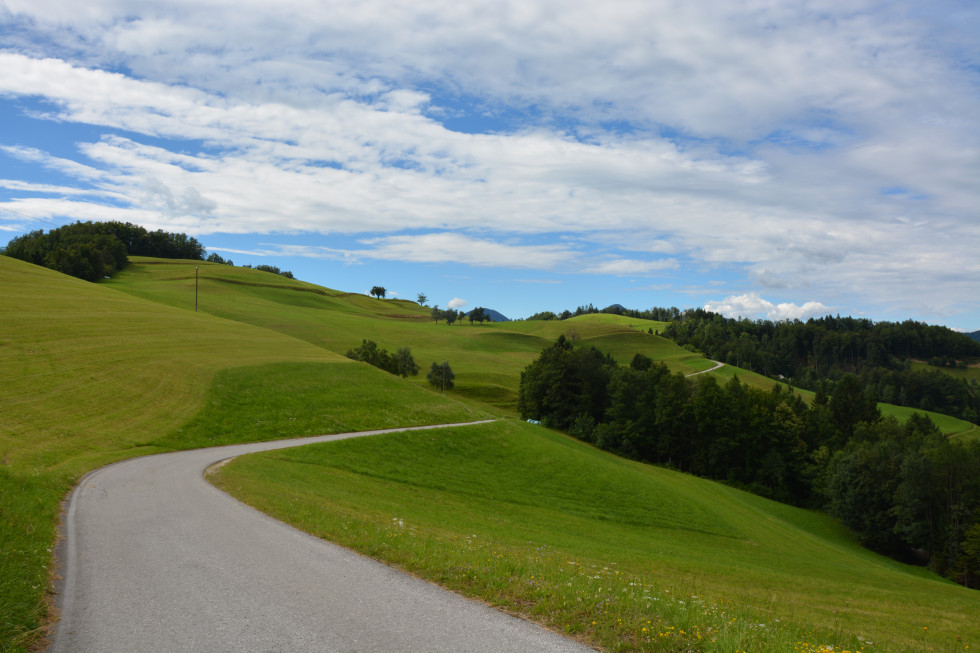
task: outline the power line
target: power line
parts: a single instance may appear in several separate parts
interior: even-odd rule
[[[32,221],[52,222],[53,220],[47,217],[36,217],[28,215],[19,211],[14,210],[1,205],[0,206],[0,211],[4,211],[18,216],[25,219]]]

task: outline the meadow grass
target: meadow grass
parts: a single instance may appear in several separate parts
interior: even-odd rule
[[[407,345],[424,372],[411,382],[425,386],[424,374],[432,362],[448,361],[457,377],[456,395],[516,414],[520,372],[562,334],[588,345],[593,342],[628,361],[639,351],[657,360],[664,360],[673,370],[687,373],[704,369],[704,359],[660,337],[647,334],[647,329],[660,330],[664,323],[603,314],[584,315],[565,321],[543,321],[448,325],[430,320],[430,309],[406,300],[380,300],[366,296],[329,290],[266,272],[204,262],[131,257],[133,263],[105,284],[109,287],[146,299],[170,305],[193,308],[196,267],[198,279],[199,311],[283,333],[339,354],[359,345],[362,339],[373,340],[390,351]]]
[[[488,425],[390,435],[245,456],[221,468],[212,479],[236,497],[300,528],[608,650],[671,651],[905,651],[953,651],[980,644],[980,594],[868,552],[825,515],[782,505],[703,479],[623,460],[542,428],[509,420]]]
[[[80,475],[103,464],[138,455],[190,447],[331,432],[478,419],[489,414],[514,416],[520,372],[560,335],[607,350],[625,364],[639,351],[687,374],[710,365],[705,359],[646,332],[659,324],[600,314],[559,321],[447,326],[431,322],[428,309],[404,300],[383,300],[327,289],[265,272],[201,262],[140,259],[112,280],[94,285],[0,255],[0,287],[5,307],[0,319],[0,650],[23,650],[38,643],[46,615],[45,598],[60,502]],[[703,481],[682,501],[661,488],[652,493],[636,480],[666,473],[608,456],[541,429],[509,424],[477,432],[495,446],[466,450],[452,462],[461,472],[435,497],[430,481],[452,471],[409,466],[418,482],[392,477],[373,489],[361,470],[331,470],[363,485],[367,497],[398,489],[412,496],[445,502],[448,525],[427,526],[428,547],[443,554],[450,539],[481,534],[485,538],[458,548],[474,553],[456,566],[491,588],[508,587],[499,602],[515,612],[556,613],[552,626],[617,648],[653,635],[679,650],[694,649],[691,633],[711,634],[722,651],[757,643],[767,609],[765,565],[749,562],[764,538],[744,540],[743,527],[715,505],[750,505],[763,500]],[[563,583],[619,579],[615,565],[630,565],[634,585],[595,591],[607,598],[628,587],[649,590],[634,605],[667,605],[656,620],[637,606],[615,618],[638,627],[637,634],[617,622],[573,620],[581,595],[565,611],[535,598],[541,581],[574,569],[563,557],[596,573],[571,576]],[[341,356],[366,337],[389,349],[410,345],[424,377],[400,379]],[[350,517],[394,540],[389,521],[410,513],[398,503],[388,511],[372,512],[351,498]],[[450,360],[458,385],[444,399],[427,387],[423,373],[432,361]],[[502,449],[534,462],[534,471],[508,476],[492,460]],[[510,526],[492,488],[480,484],[496,476],[511,487],[502,503],[520,512],[521,527]],[[826,519],[816,515],[797,538],[845,537]],[[705,607],[688,599],[668,600],[708,579],[713,592]],[[841,581],[823,588],[822,606],[837,599],[858,606],[863,598],[845,592]],[[753,514],[760,525],[804,518],[775,517],[784,507],[767,503]],[[737,619],[721,634],[722,621],[698,621],[693,606]],[[546,467],[556,481],[540,487],[514,484]],[[726,565],[720,550],[738,541],[742,567]],[[807,613],[821,629],[844,621],[817,609]],[[949,585],[952,620],[942,628],[955,627],[961,601],[958,588]],[[603,460],[601,469],[569,459],[568,448]],[[823,562],[811,563],[786,546],[784,558],[820,570]],[[906,609],[917,614],[919,586],[907,588]],[[886,568],[893,564],[867,552],[853,553]],[[195,267],[199,277],[199,312],[194,312]],[[543,558],[544,544],[563,547],[558,554]],[[480,568],[488,546],[500,555]],[[305,501],[320,515],[316,489]],[[389,464],[412,458],[395,450]],[[662,534],[654,538],[645,524],[652,520]],[[448,576],[465,585],[466,577],[450,569]],[[589,503],[615,506],[606,514]],[[880,619],[902,619],[885,610]],[[441,512],[436,501],[427,520]],[[715,374],[743,373],[724,367]]]
[[[510,415],[516,415],[520,372],[562,334],[580,346],[594,346],[624,365],[638,352],[665,363],[671,371],[689,374],[708,369],[714,364],[699,353],[691,352],[657,335],[667,323],[609,314],[587,314],[564,320],[448,325],[431,321],[429,309],[407,300],[380,300],[360,294],[340,292],[262,271],[204,262],[132,257],[133,263],[105,285],[139,297],[174,306],[193,308],[195,267],[199,278],[199,311],[272,330],[341,354],[369,338],[390,351],[408,345],[424,373],[411,382],[425,387],[424,372],[432,362],[448,360],[456,376],[455,396]],[[741,382],[757,389],[771,389],[778,381],[738,367],[727,365],[711,372],[722,384],[736,374]],[[980,432],[980,427],[935,413],[927,413],[945,432],[969,435]],[[907,420],[910,410],[880,403],[883,414]],[[814,393],[795,389],[809,403]]]
[[[953,367],[938,367],[922,361],[912,361],[911,368],[916,371],[940,371],[952,377],[980,383],[980,364],[976,363],[965,368]]]
[[[23,650],[40,640],[47,611],[45,600],[60,503],[80,475],[112,461],[152,453],[216,441],[235,442],[340,430],[464,420],[480,411],[281,332],[179,308],[118,292],[107,284],[92,284],[0,255],[0,286],[5,306],[0,319],[0,650]],[[240,397],[217,407],[207,399],[229,390]],[[301,410],[298,399],[321,409],[315,413]],[[210,427],[203,420],[219,419],[224,427]]]
[[[298,362],[229,369],[218,372],[201,409],[195,416],[163,437],[147,442],[148,446],[182,449],[334,433],[471,421],[489,418],[492,414],[451,398],[446,398],[363,363],[318,363]]]

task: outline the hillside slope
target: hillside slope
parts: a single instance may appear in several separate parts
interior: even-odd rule
[[[612,650],[786,651],[846,649],[948,651],[980,642],[980,593],[954,585],[920,569],[897,563],[865,550],[826,515],[782,505],[711,481],[627,461],[541,428],[513,421],[446,432],[418,432],[241,457],[222,469],[219,485],[240,498],[298,527]]]
[[[384,300],[322,288],[259,271],[200,262],[140,259],[110,282],[91,284],[0,256],[0,394],[0,551],[0,649],[18,650],[37,640],[45,613],[44,598],[59,503],[79,475],[107,462],[143,454],[212,444],[401,425],[471,420],[488,414],[513,415],[521,370],[560,335],[600,348],[626,363],[637,352],[666,361],[672,370],[689,373],[711,365],[704,358],[655,335],[659,324],[606,315],[587,315],[573,320],[448,326],[431,322],[428,310],[408,301]],[[645,532],[629,538],[662,543],[656,554],[635,549],[630,564],[676,547],[689,562],[660,571],[693,579],[711,572],[717,597],[763,592],[770,580],[758,569],[749,575],[761,583],[749,593],[739,576],[724,576],[725,554],[697,550],[703,534],[730,530],[729,536],[764,543],[763,535],[746,535],[742,526],[712,517],[720,486],[688,477],[700,499],[669,499],[671,484],[643,489],[636,479],[666,473],[602,455],[603,488],[575,483],[598,472],[568,458],[568,450],[591,451],[585,446],[528,426],[503,423],[487,432],[486,441],[500,444],[493,455],[472,451],[463,457],[477,467],[454,463],[458,478],[508,478],[488,456],[525,475],[508,486],[480,490],[495,495],[531,492],[539,465],[527,472],[526,461],[554,461],[548,469],[579,469],[563,486],[560,501],[549,498],[547,486],[534,490],[546,504],[558,501],[558,513],[528,512],[526,519],[542,518],[540,539],[562,537],[570,516],[564,501],[573,496],[590,515],[600,506],[598,522],[585,515],[580,529],[586,540],[618,539],[620,516],[630,509],[617,487],[662,495],[657,501],[636,510],[656,522],[670,514],[701,523],[698,529],[668,527],[659,539]],[[457,387],[447,399],[430,390],[422,377],[404,380],[344,358],[343,353],[368,337],[390,350],[409,345],[424,372],[431,361],[449,360],[457,374]],[[952,592],[917,589],[929,615],[936,600],[950,609],[943,628],[973,635],[964,624],[961,590],[916,570],[900,573],[928,578]],[[793,516],[805,530],[794,538],[841,541],[840,531],[823,522]],[[759,524],[787,519],[785,508],[766,502],[754,514]],[[789,567],[825,564],[797,558],[791,545],[779,549]],[[534,441],[534,457],[523,461],[504,455]],[[465,505],[476,489],[450,490],[447,500]],[[880,591],[856,582],[846,601],[856,605],[861,594]],[[601,508],[615,494],[619,516],[601,517]],[[892,597],[898,611],[918,612],[920,604]],[[427,471],[424,478],[395,480],[422,489],[432,484]],[[569,555],[590,555],[587,542],[570,543]],[[839,599],[841,583],[823,587],[831,603]],[[874,565],[891,568],[895,564],[858,549]],[[487,522],[483,505],[464,520]],[[386,461],[397,465],[412,460],[411,450]],[[404,509],[397,505],[378,519],[390,521]],[[738,371],[728,366],[711,374],[728,375]],[[670,539],[689,530],[693,539]]]
[[[545,348],[561,335],[575,338],[583,344],[600,346],[628,362],[638,350],[657,360],[664,360],[672,370],[689,373],[711,366],[702,356],[690,352],[646,330],[657,331],[664,323],[629,319],[613,315],[589,315],[571,320],[448,325],[431,321],[430,310],[410,301],[381,299],[328,289],[261,271],[198,261],[179,261],[133,257],[133,264],[104,285],[152,301],[193,309],[196,272],[197,276],[199,312],[270,329],[340,354],[361,344],[362,339],[373,340],[390,351],[409,346],[423,373],[413,381],[425,386],[424,374],[432,362],[448,361],[456,375],[456,387],[459,395],[515,412],[520,372]]]
[[[709,369],[714,363],[657,335],[667,323],[612,314],[586,314],[561,321],[516,321],[479,325],[434,323],[429,310],[407,300],[385,300],[334,290],[256,270],[204,262],[132,257],[133,264],[104,285],[145,299],[187,309],[194,307],[195,273],[198,278],[199,311],[283,333],[342,355],[366,338],[391,351],[403,346],[410,347],[423,372],[414,382],[425,387],[424,373],[432,362],[448,361],[456,375],[456,394],[515,416],[521,371],[561,335],[581,346],[594,346],[626,365],[637,352],[666,364],[671,371],[688,374]],[[723,382],[735,375],[752,387],[769,389],[777,382],[756,373],[728,365],[709,373]],[[974,438],[980,429],[966,421],[931,413],[926,413],[946,432]],[[881,403],[882,412],[905,420],[914,411]],[[808,400],[813,393],[796,390]]]
[[[475,411],[310,343],[276,331],[193,311],[193,304],[182,309],[119,292],[107,284],[93,284],[0,255],[0,405],[0,640],[0,650],[17,650],[38,639],[45,612],[44,597],[61,500],[81,474],[114,460],[189,446],[203,446],[219,438],[225,441],[285,437],[301,427],[321,433],[381,427],[394,419],[422,424],[469,419]],[[182,426],[193,423],[214,387],[223,383],[247,387],[232,419],[223,420],[224,431],[199,433],[190,443]],[[305,410],[323,406],[301,422],[275,408],[285,380],[274,386],[277,374],[302,385]],[[332,407],[347,407],[346,384],[366,389],[364,410],[338,414]]]

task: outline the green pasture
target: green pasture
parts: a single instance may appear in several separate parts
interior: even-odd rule
[[[901,422],[906,421],[912,414],[927,415],[939,428],[942,432],[957,438],[980,438],[980,427],[969,422],[936,412],[884,403],[877,403],[883,417],[894,417]],[[736,375],[742,383],[758,389],[768,390],[778,383],[785,389],[790,389],[808,403],[812,402],[815,392],[798,388],[792,388],[784,383],[780,383],[762,375],[732,366],[728,365],[708,373],[716,376],[721,384]]]
[[[217,484],[239,498],[302,529],[609,650],[692,651],[801,651],[805,650],[950,651],[980,645],[980,594],[866,551],[826,515],[782,505],[710,481],[618,458],[542,428],[510,420],[493,424],[360,439],[242,457],[219,470]]]
[[[177,302],[160,303],[117,291],[111,284],[91,284],[0,255],[0,290],[5,308],[0,314],[0,561],[0,650],[20,650],[43,637],[46,591],[60,503],[80,475],[107,463],[139,455],[214,442],[244,441],[343,430],[475,419],[487,413],[283,333],[179,307]],[[215,393],[226,395],[230,390],[234,397],[215,404]]]
[[[183,449],[334,433],[472,421],[490,418],[490,414],[470,404],[444,397],[363,363],[329,363],[291,362],[225,369],[217,373],[200,410],[182,425],[146,444],[167,449]]]
[[[980,364],[973,364],[965,368],[943,367],[937,367],[921,361],[913,361],[911,364],[913,370],[939,371],[955,378],[973,381],[980,383]]]
[[[333,290],[260,271],[202,262],[140,258],[111,280],[94,285],[0,255],[0,551],[0,651],[36,648],[43,637],[59,503],[83,473],[118,459],[182,448],[324,433],[514,416],[520,372],[561,334],[579,346],[595,346],[626,365],[638,351],[684,374],[704,370],[712,363],[654,334],[663,324],[597,313],[566,320],[447,326],[429,319],[430,310],[405,300],[385,300]],[[455,560],[435,579],[612,649],[645,647],[643,636],[673,643],[661,650],[697,650],[695,634],[715,637],[716,650],[781,650],[788,641],[856,643],[862,632],[857,606],[829,619],[828,605],[862,606],[862,593],[883,599],[869,623],[910,650],[920,650],[914,631],[903,630],[900,608],[928,619],[929,636],[943,643],[959,626],[964,590],[858,549],[829,521],[701,480],[623,461],[553,433],[506,419],[492,426],[447,432],[436,439],[383,439],[395,447],[385,466],[406,464],[404,472],[388,469],[370,483],[355,458],[372,455],[365,449],[324,449],[350,452],[349,469],[313,463],[331,483],[347,474],[338,511],[347,521],[322,513],[316,480],[261,479],[287,459],[242,458],[225,479],[244,493],[254,465],[256,498],[273,482],[298,495],[333,532],[355,524],[371,544],[348,543],[366,551],[403,538],[389,527],[399,519],[417,529],[424,551],[377,555],[424,574],[422,558]],[[342,356],[366,338],[391,351],[408,345],[423,372],[417,378],[401,379]],[[450,361],[457,386],[444,397],[429,387],[423,376],[433,361]],[[713,372],[723,380],[732,374],[756,387],[771,387],[769,379],[727,366]],[[796,567],[812,578],[827,573],[828,583],[793,592],[791,579]],[[848,590],[845,569],[856,561],[872,581]],[[423,505],[407,506],[384,494],[396,487]],[[932,610],[939,594],[948,595],[946,621]],[[561,569],[568,593],[548,599]],[[779,636],[758,638],[763,624]],[[441,460],[457,467],[426,469]],[[808,591],[822,594],[808,608]],[[976,643],[972,629],[959,634]],[[730,565],[720,552],[731,547]]]
[[[649,328],[658,331],[665,323],[604,314],[583,315],[566,321],[519,321],[503,323],[470,324],[468,320],[450,326],[430,319],[431,310],[405,300],[381,300],[363,295],[337,292],[267,272],[212,263],[135,257],[132,264],[104,285],[151,301],[193,309],[196,281],[199,312],[283,333],[342,355],[366,338],[391,351],[403,346],[409,346],[423,373],[412,382],[425,386],[424,373],[433,362],[448,361],[456,375],[457,395],[513,413],[516,409],[520,372],[561,334],[581,345],[594,345],[627,364],[638,351],[666,363],[674,371],[690,373],[710,366],[702,356],[687,351],[662,337],[646,333]]]

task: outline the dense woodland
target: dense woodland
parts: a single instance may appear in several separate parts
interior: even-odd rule
[[[182,233],[171,233],[160,230],[150,232],[137,224],[113,222],[77,222],[44,232],[38,229],[13,239],[1,250],[0,254],[19,259],[89,281],[96,281],[110,275],[128,265],[128,255],[147,256],[166,258],[203,260],[205,249],[197,240]]]
[[[976,423],[980,414],[980,390],[974,382],[954,378],[939,369],[913,369],[911,362],[918,359],[939,367],[956,367],[980,360],[980,342],[946,328],[910,321],[900,323],[882,322],[840,316],[781,322],[727,319],[711,312],[698,309],[685,312],[669,323],[662,334],[681,345],[703,352],[710,358],[788,381],[794,386],[833,394],[835,384],[847,374],[856,374],[862,387],[869,389],[877,401],[943,413]]]
[[[19,259],[89,281],[96,281],[110,276],[127,265],[129,255],[176,259],[204,260],[221,264],[234,265],[233,261],[225,259],[215,252],[204,258],[205,248],[198,240],[183,233],[172,233],[159,230],[151,232],[141,226],[113,221],[105,222],[84,222],[80,221],[48,231],[37,230],[12,239],[5,248],[0,248],[0,254]],[[271,273],[293,279],[293,272],[268,265],[255,265],[254,269]]]
[[[616,304],[600,310],[588,303],[572,311],[538,313],[528,319],[561,320],[589,313],[604,313],[668,322],[661,335],[690,350],[705,353],[709,358],[756,372],[801,388],[833,394],[834,385],[846,374],[855,374],[862,387],[869,388],[877,401],[946,414],[975,423],[980,422],[980,390],[976,382],[955,378],[938,369],[913,369],[913,361],[927,362],[934,367],[963,367],[980,359],[980,343],[970,335],[910,320],[899,323],[874,321],[849,317],[831,316],[816,319],[775,322],[728,318],[702,309],[680,311],[676,307],[642,310],[628,309]]]
[[[735,378],[722,385],[710,374],[687,378],[639,354],[625,367],[593,348],[576,347],[562,337],[522,372],[519,396],[520,414],[621,455],[723,481],[784,502],[828,509],[872,549],[907,561],[928,563],[935,571],[975,588],[980,580],[980,444],[948,441],[928,418],[915,416],[902,425],[892,418],[882,419],[873,394],[852,373],[841,376],[829,397],[820,390],[810,406],[793,392],[776,387],[770,392],[748,387]]]

